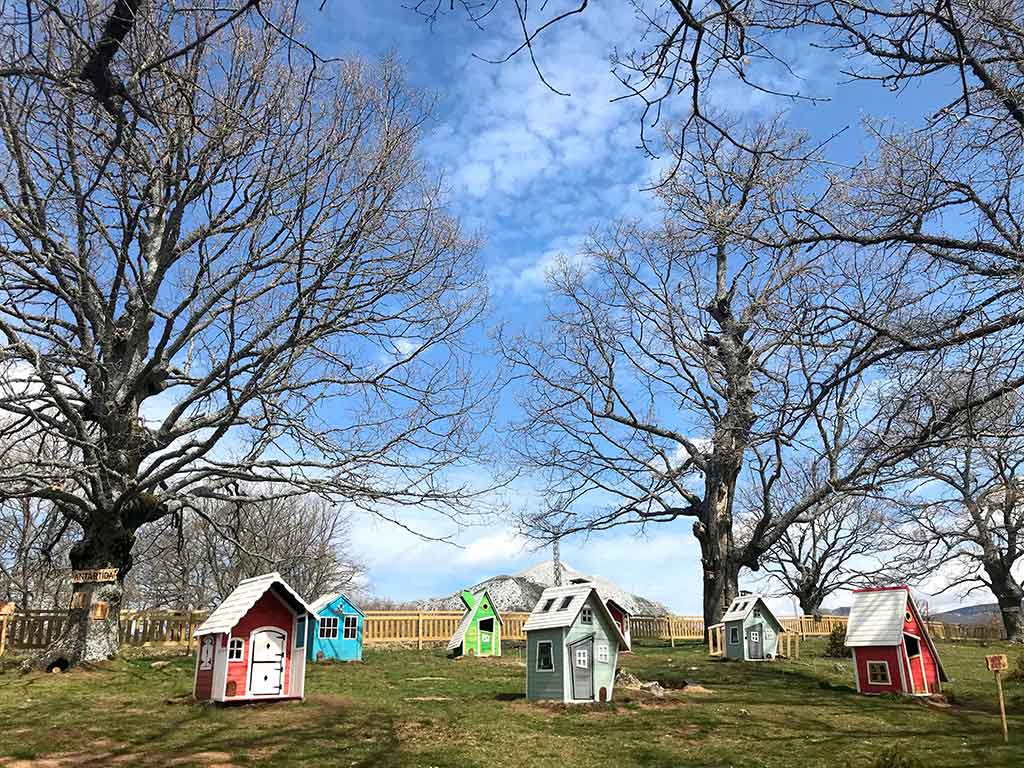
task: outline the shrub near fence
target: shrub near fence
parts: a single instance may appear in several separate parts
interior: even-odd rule
[[[422,647],[447,643],[461,620],[462,612],[398,611],[366,611],[364,625],[364,643],[369,646],[400,644]],[[207,614],[202,612],[147,611],[122,611],[120,621],[122,644],[136,646],[191,646],[195,631]],[[67,618],[66,611],[21,611],[0,617],[0,654],[5,646],[12,649],[34,649],[46,647],[60,632]],[[631,619],[632,639],[667,641],[704,639],[703,618],[688,616],[636,616]],[[985,641],[1005,639],[1002,624],[946,624],[929,621],[929,629],[936,639]],[[845,626],[848,618],[839,616],[780,617],[785,629],[802,637],[828,636],[836,626]],[[525,641],[523,629],[529,613],[507,613],[502,615],[504,641]]]

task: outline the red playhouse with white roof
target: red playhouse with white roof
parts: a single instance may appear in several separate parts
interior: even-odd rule
[[[199,640],[194,681],[194,695],[197,700],[229,703],[303,698],[308,626],[313,617],[310,607],[281,577],[279,573],[273,572],[241,581],[238,586],[195,632]]]
[[[948,680],[927,628],[907,586],[856,589],[847,627],[846,646],[852,649],[855,679],[858,692],[867,694],[898,693],[910,695],[927,695],[940,692],[942,683]]]

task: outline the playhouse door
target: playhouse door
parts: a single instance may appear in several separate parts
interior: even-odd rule
[[[253,633],[251,641],[252,651],[249,691],[250,695],[279,695],[283,692],[285,652],[288,637],[284,631],[273,629],[266,629]]]
[[[763,644],[763,625],[759,623],[751,626],[748,633],[748,658],[753,659],[764,659]]]
[[[593,639],[589,638],[569,646],[572,665],[572,678],[573,700],[593,700],[594,696],[593,683]]]
[[[493,655],[494,622],[494,618],[486,618],[478,621],[478,635],[479,655]]]

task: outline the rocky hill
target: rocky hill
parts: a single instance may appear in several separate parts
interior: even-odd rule
[[[494,576],[468,588],[472,591],[486,588],[498,610],[502,612],[527,612],[531,611],[545,588],[554,585],[554,571],[553,562],[549,560],[538,564],[518,574]],[[563,563],[563,584],[568,584],[571,579],[586,579],[593,582],[603,597],[613,599],[634,615],[664,615],[668,613],[667,608],[658,602],[630,593],[604,578],[584,574]],[[416,603],[419,610],[463,610],[464,606],[457,592],[448,596],[429,599]]]

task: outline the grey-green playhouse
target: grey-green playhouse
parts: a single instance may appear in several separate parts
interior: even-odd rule
[[[724,654],[726,658],[738,660],[758,661],[775,658],[778,652],[779,635],[785,629],[768,607],[761,595],[753,594],[746,594],[736,597],[723,617],[724,633]]]
[[[561,701],[570,703],[612,700],[619,650],[628,650],[628,642],[592,584],[584,583],[549,588],[544,591],[524,626],[527,639],[527,699]]]

